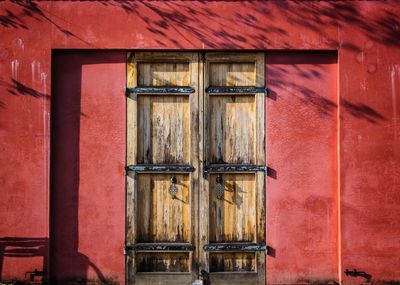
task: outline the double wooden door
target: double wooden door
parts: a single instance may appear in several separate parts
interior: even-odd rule
[[[130,52],[127,59],[127,179],[126,266],[127,284],[265,284],[265,134],[264,54],[260,53],[241,53],[147,52]]]

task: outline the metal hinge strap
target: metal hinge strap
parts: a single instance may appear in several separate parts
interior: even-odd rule
[[[261,251],[266,252],[268,247],[264,244],[208,244],[203,247],[204,251],[209,252],[215,252],[234,251]]]
[[[267,166],[263,165],[213,165],[209,166],[205,166],[204,171],[204,172],[209,173],[222,173],[235,172],[239,173],[244,172],[267,172]]]
[[[126,245],[125,248],[126,251],[194,251],[195,249],[194,245],[188,244],[136,244],[132,245]]]
[[[195,88],[186,86],[182,86],[178,87],[143,87],[127,88],[126,90],[126,94],[128,95],[132,93],[149,94],[186,94],[195,93]]]
[[[196,168],[190,165],[129,165],[125,167],[126,172],[127,171],[144,172],[150,172],[148,173],[156,172],[160,172],[179,173],[187,173],[194,172]]]
[[[209,87],[204,90],[208,93],[215,94],[243,94],[262,93],[267,94],[267,88],[265,87]]]

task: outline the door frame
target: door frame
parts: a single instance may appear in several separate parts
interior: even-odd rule
[[[210,191],[207,176],[203,174],[206,166],[208,122],[207,118],[208,102],[206,88],[209,84],[207,76],[210,62],[230,62],[234,60],[240,62],[255,61],[256,86],[261,90],[265,85],[265,52],[198,52],[194,51],[188,52],[139,52],[133,51],[127,53],[127,89],[138,87],[137,76],[137,63],[142,61],[189,61],[191,66],[191,87],[195,89],[195,93],[189,96],[191,112],[190,117],[191,126],[190,131],[190,163],[196,169],[190,175],[190,188],[192,208],[191,213],[191,242],[195,249],[190,255],[191,261],[191,275],[192,280],[200,279],[203,272],[209,275],[208,253],[202,249],[209,243],[208,236],[209,220],[208,211],[209,195]],[[137,116],[138,112],[137,103],[137,92],[127,92],[127,151],[126,162],[127,166],[137,164]],[[137,171],[126,171],[126,238],[125,245],[134,244],[136,240],[136,216],[137,202],[135,192],[137,175]],[[265,127],[266,113],[264,92],[249,92],[255,95],[256,117],[255,164],[265,166],[266,161],[265,134]],[[257,202],[256,232],[257,243],[266,243],[266,237],[266,181],[265,173],[256,172]],[[264,284],[265,280],[266,252],[256,252],[257,268],[256,277],[253,283]],[[126,284],[129,284],[129,280],[136,280],[134,256],[132,251],[125,251],[126,259]],[[163,281],[166,275],[171,275],[171,280],[175,280],[178,275],[172,273],[158,274]],[[234,273],[237,278],[249,278],[249,273]],[[223,278],[228,273],[213,273],[214,278]],[[149,273],[154,276],[158,273]]]

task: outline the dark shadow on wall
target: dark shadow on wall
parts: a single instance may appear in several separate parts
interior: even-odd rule
[[[31,271],[25,273],[25,277],[26,277],[31,281],[35,281],[36,277],[40,279],[44,278],[43,282],[46,282],[46,277],[48,270],[48,254],[49,242],[48,238],[43,238],[33,237],[29,238],[19,237],[2,237],[0,240],[0,280],[4,280],[3,275],[3,267],[5,259],[10,257],[13,258],[21,258],[42,257],[43,261],[42,268],[36,268]]]
[[[82,66],[86,64],[102,64],[115,61],[109,52],[54,52],[52,60],[52,96],[51,101],[52,105],[51,116],[51,158],[50,173],[51,177],[50,216],[50,278],[51,284],[85,284],[88,280],[88,272],[90,268],[94,271],[100,284],[112,284],[113,282],[107,279],[99,268],[85,255],[79,252],[79,203],[80,169],[80,125],[81,117],[88,117],[81,110],[81,104]]]

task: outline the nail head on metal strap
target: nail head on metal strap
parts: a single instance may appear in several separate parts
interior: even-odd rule
[[[127,88],[127,94],[133,93],[150,94],[165,94],[169,93],[176,94],[187,94],[194,93],[195,89],[192,87],[180,86],[182,87],[143,87]]]
[[[266,172],[268,168],[264,165],[213,165],[211,166],[205,166],[204,171],[210,173],[214,173],[235,172],[239,172],[237,173],[244,172],[260,172],[258,171]]]
[[[129,165],[125,167],[126,171],[145,172],[164,172],[185,173],[194,172],[195,168],[193,166],[189,165]]]
[[[208,244],[203,247],[204,251],[209,252],[214,252],[233,251],[264,251],[264,253],[267,249],[267,246],[264,244]]]
[[[194,251],[195,249],[194,245],[188,244],[135,244],[133,245],[127,245],[125,246],[125,250],[130,251]]]
[[[240,93],[238,94],[255,93],[266,93],[266,88],[264,87],[210,87],[206,88],[206,90],[207,93],[221,94],[235,94]]]

